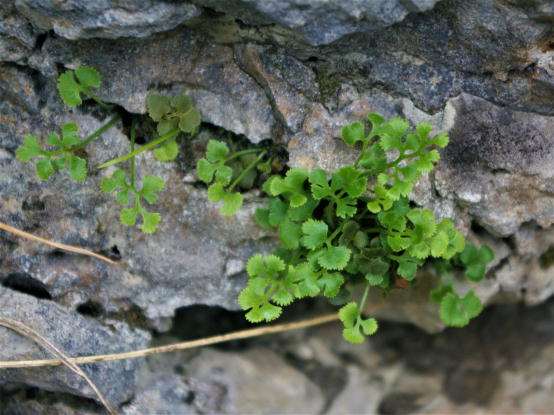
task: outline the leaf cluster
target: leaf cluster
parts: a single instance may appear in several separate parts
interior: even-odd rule
[[[59,76],[57,84],[57,88],[60,96],[65,104],[70,107],[75,107],[82,104],[83,96],[89,98],[94,98],[93,91],[101,85],[101,76],[93,67],[81,66],[74,70],[68,70]]]
[[[169,135],[173,136],[153,151],[155,157],[160,161],[172,161],[178,156],[179,148],[176,138],[179,132],[187,134],[193,135],[197,132],[201,122],[201,116],[198,110],[189,96],[184,94],[170,97],[156,93],[150,93],[147,97],[146,104],[148,113],[152,120],[156,122],[157,133],[161,136]]]
[[[205,157],[198,160],[196,169],[198,178],[208,186],[208,197],[211,202],[221,202],[220,213],[225,216],[232,216],[240,209],[243,203],[243,194],[233,190],[237,187],[245,189],[251,188],[259,172],[268,172],[270,160],[261,163],[265,152],[261,150],[249,150],[241,152],[232,152],[227,144],[221,141],[212,139],[208,141]]]
[[[171,97],[153,93],[148,96],[146,104],[150,116],[156,123],[157,137],[140,148],[134,149],[136,130],[134,120],[131,129],[131,153],[101,164],[98,169],[129,161],[130,170],[117,169],[112,176],[101,181],[101,190],[108,193],[115,193],[117,202],[125,207],[120,211],[120,219],[123,224],[130,226],[140,222],[140,229],[147,234],[155,232],[161,220],[160,214],[146,210],[145,204],[154,204],[165,185],[162,178],[154,176],[145,176],[140,189],[136,186],[135,159],[143,151],[153,151],[155,157],[161,161],[170,161],[176,159],[179,149],[176,139],[179,134],[184,133],[191,135],[196,133],[201,122],[200,115],[189,96],[183,94]],[[44,146],[35,135],[29,134],[25,136],[22,144],[16,151],[17,159],[23,162],[34,161],[37,174],[41,180],[47,180],[56,172],[65,170],[74,181],[81,182],[86,181],[88,168],[87,160],[82,156],[87,145],[100,137],[120,120],[119,114],[114,113],[108,122],[82,140],[79,136],[77,124],[72,121],[61,126],[61,134],[49,133]],[[84,99],[92,99],[105,110],[113,110],[112,106],[105,103],[94,94],[95,90],[101,86],[101,76],[93,67],[81,66],[73,70],[67,70],[58,77],[57,88],[61,99],[68,107],[75,107],[83,103]]]
[[[257,223],[264,228],[277,230],[281,245],[273,255],[253,257],[248,264],[248,284],[239,297],[239,302],[251,322],[271,321],[279,316],[283,307],[295,300],[308,296],[325,296],[336,304],[345,304],[338,313],[344,326],[344,338],[358,344],[378,329],[375,319],[362,317],[369,287],[377,288],[384,292],[413,283],[420,268],[430,260],[441,261],[452,266],[465,268],[467,277],[473,281],[483,277],[487,264],[492,258],[492,251],[486,247],[466,246],[464,237],[449,219],[437,220],[431,210],[411,206],[408,197],[419,177],[431,171],[440,157],[438,149],[448,145],[448,136],[443,133],[432,136],[430,124],[422,123],[411,129],[407,121],[397,117],[386,120],[378,114],[369,114],[367,123],[361,121],[345,126],[341,132],[343,141],[348,145],[357,147],[360,152],[356,162],[329,173],[321,169],[307,170],[293,167],[283,175],[271,176],[262,187],[269,197],[267,207],[258,209],[255,215]],[[462,326],[481,311],[480,301],[473,293],[459,298],[450,285],[443,285],[449,291],[438,300],[441,317],[446,325]],[[214,180],[209,192],[220,191],[230,179],[231,172],[225,170],[226,148],[213,145],[208,151],[209,156],[198,162],[197,171],[200,178],[208,183]],[[352,298],[359,284],[367,286],[359,302]],[[234,213],[237,209],[227,209],[226,214]]]
[[[155,176],[145,176],[142,181],[142,187],[140,188],[136,185],[133,178],[128,177],[124,170],[118,168],[111,176],[103,179],[100,186],[102,191],[106,193],[115,193],[117,202],[124,207],[120,212],[120,220],[122,224],[129,226],[135,226],[139,217],[143,220],[139,228],[145,233],[150,234],[156,231],[161,220],[161,215],[156,212],[150,212],[144,206],[143,201],[150,205],[154,204],[158,201],[159,193],[164,190],[165,184],[162,178]]]
[[[78,127],[75,123],[71,122],[63,125],[61,129],[61,135],[54,133],[50,133],[47,138],[46,146],[41,145],[38,138],[34,135],[29,134],[25,136],[22,144],[16,151],[16,155],[17,159],[23,162],[34,161],[37,175],[41,180],[47,180],[55,173],[61,171],[67,171],[70,177],[77,182],[85,182],[87,175],[87,161],[83,158],[76,154],[82,147],[82,141],[79,136],[78,131]]]

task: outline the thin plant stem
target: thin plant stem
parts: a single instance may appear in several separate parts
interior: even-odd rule
[[[225,160],[227,162],[244,155],[253,154],[262,151],[261,149],[246,149],[248,150],[244,150],[234,153],[229,157]]]
[[[25,239],[41,243],[63,251],[69,252],[82,255],[90,256],[103,261],[109,264],[113,265],[118,264],[109,258],[86,249],[80,247],[69,245],[64,244],[56,242],[34,235],[11,226],[4,223],[0,222],[0,229],[6,232]]]
[[[173,352],[207,346],[242,339],[246,339],[266,335],[312,327],[340,320],[337,312],[295,322],[259,327],[188,341],[150,348],[119,353],[68,358],[70,362],[78,365],[137,358],[164,353]],[[39,359],[35,360],[7,361],[0,361],[0,369],[17,368],[44,367],[47,366],[58,366],[64,364],[61,359]]]
[[[261,160],[265,155],[267,151],[262,151],[258,157],[244,169],[241,173],[233,182],[230,186],[229,185],[228,191],[232,191],[237,184],[245,177],[247,173],[255,167]]]
[[[92,133],[90,134],[83,140],[74,146],[72,146],[69,150],[70,151],[74,151],[85,147],[92,142],[101,137],[102,133],[103,134],[115,125],[120,119],[120,115],[116,114],[109,119],[108,122],[100,127]],[[45,151],[44,153],[51,156],[62,154],[68,151],[65,149],[59,149],[61,150]]]
[[[134,150],[127,154],[113,159],[106,162],[102,164],[97,167],[99,169],[103,169],[113,165],[121,163],[130,159],[134,157],[139,154],[152,149],[156,147],[165,141],[177,136],[180,131],[181,130],[175,129],[167,133]]]
[[[370,286],[369,282],[367,285],[366,283],[366,287],[363,294],[362,298],[360,302],[360,306],[359,307],[360,313],[362,312],[365,306],[366,301],[368,296]]]

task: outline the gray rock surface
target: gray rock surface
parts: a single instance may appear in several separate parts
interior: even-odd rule
[[[124,323],[113,321],[105,325],[73,313],[51,301],[41,300],[0,287],[0,316],[18,321],[34,329],[70,356],[120,352],[145,347],[151,336],[145,331],[132,330]],[[95,399],[95,394],[82,378],[66,368],[51,368],[8,369],[0,371],[0,385],[9,384],[24,384],[49,390],[70,393]],[[93,381],[100,387],[107,399],[115,404],[119,404],[129,399],[134,393],[135,375],[139,362],[129,360],[93,366],[84,369]],[[33,342],[6,328],[0,326],[0,344],[4,345],[0,350],[0,360],[27,360],[53,357]]]
[[[252,213],[260,201],[256,192],[248,194],[245,206],[235,219],[222,218],[191,170],[212,135],[260,143],[268,138],[287,147],[290,166],[334,168],[353,159],[354,153],[338,140],[341,126],[376,110],[387,116],[402,115],[414,123],[426,120],[452,137],[435,172],[421,180],[411,199],[434,210],[439,217],[452,217],[471,240],[488,243],[497,255],[485,282],[473,287],[485,303],[523,302],[529,305],[544,303],[554,292],[554,202],[552,153],[554,148],[554,9],[549,0],[337,1],[170,1],[66,2],[21,0],[1,2],[0,16],[0,220],[47,238],[122,257],[122,266],[113,267],[3,235],[0,241],[0,283],[10,302],[19,298],[65,318],[103,334],[108,322],[117,327],[115,337],[131,327],[160,332],[170,329],[175,311],[194,304],[237,309],[236,296],[244,284],[243,266],[251,253],[270,249],[273,239],[253,224]],[[335,329],[307,338],[299,334],[227,353],[212,351],[182,356],[183,361],[161,360],[159,366],[141,371],[136,385],[123,376],[114,398],[130,414],[154,411],[177,413],[261,411],[258,399],[273,380],[291,376],[297,387],[276,384],[279,393],[269,397],[272,409],[287,402],[291,409],[335,413],[373,411],[385,413],[505,411],[544,412],[552,407],[550,323],[532,310],[520,317],[517,312],[492,312],[479,327],[429,338],[406,327],[394,326],[368,348],[345,347]],[[107,115],[89,105],[71,112],[61,106],[54,83],[61,70],[83,64],[96,66],[105,78],[99,95],[123,112],[144,114],[147,91],[188,92],[200,109],[204,124],[195,142],[184,142],[178,162],[164,165],[147,156],[139,159],[139,175],[155,173],[164,177],[172,192],[164,192],[157,206],[164,217],[160,232],[150,238],[119,224],[114,199],[98,192],[98,182],[111,171],[93,172],[85,185],[76,185],[62,175],[46,183],[38,182],[30,166],[16,162],[14,152],[27,132],[44,135],[64,121],[77,120],[85,134],[100,125]],[[375,295],[367,310],[385,320],[408,321],[433,332],[443,330],[433,305],[428,305],[427,292],[434,276],[430,274],[423,284],[393,293],[386,301]],[[67,395],[24,391],[12,383],[3,385],[8,413],[95,413],[99,408],[89,402],[80,406]],[[9,377],[40,388],[90,396],[79,381],[60,369],[42,372],[10,372]],[[86,150],[91,166],[125,152],[129,145],[120,124]],[[69,349],[74,354],[93,352],[80,343]],[[99,366],[100,382],[117,375]],[[256,394],[250,396],[241,383],[248,377]],[[407,343],[429,346],[417,351],[401,349]],[[472,342],[483,337],[492,340],[476,346]],[[520,348],[524,353],[520,364],[514,355]],[[550,304],[539,309],[551,317]],[[34,384],[30,373],[41,373]],[[516,321],[505,327],[503,319]]]
[[[216,0],[195,0],[196,4],[209,7],[224,12],[252,25],[263,25],[276,24],[287,28],[302,35],[305,40],[314,46],[328,44],[333,42],[348,34],[362,32],[374,32],[401,21],[410,13],[427,11],[433,8],[440,0],[410,0],[406,1],[394,0],[364,0],[360,1],[352,0],[313,1],[305,0],[236,0],[223,2]]]
[[[19,12],[38,28],[44,31],[52,30],[58,35],[68,39],[91,38],[145,37],[158,32],[170,30],[199,14],[198,9],[193,5],[183,2],[142,0],[90,1],[83,0],[64,3],[52,0],[16,0],[15,4]]]

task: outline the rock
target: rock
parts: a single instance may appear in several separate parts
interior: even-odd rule
[[[0,7],[0,61],[23,63],[24,59],[31,54],[33,48],[36,40],[35,31],[26,19],[22,18],[17,12],[13,3],[11,0],[6,0]]]
[[[249,45],[238,48],[237,58],[242,69],[253,77],[266,91],[272,104],[274,112],[288,131],[298,131],[301,127],[311,102],[319,98],[319,89],[313,72],[300,61],[286,54],[282,49],[264,48],[254,45]]]
[[[198,15],[199,11],[196,7],[190,4],[165,1],[138,0],[110,2],[103,1],[99,2],[76,1],[69,4],[64,4],[51,0],[16,0],[15,4],[19,12],[27,18],[38,28],[45,31],[52,30],[58,35],[68,39],[93,38],[145,37],[157,32],[170,30]]]
[[[232,48],[208,43],[207,39],[187,29],[154,36],[147,39],[93,40],[69,43],[53,39],[46,42],[44,49],[53,62],[65,64],[70,67],[80,64],[86,64],[96,67],[103,76],[104,82],[99,95],[105,100],[121,105],[130,112],[146,113],[145,101],[148,91],[157,89],[158,85],[171,85],[173,92],[185,91],[191,95],[202,115],[203,121],[220,126],[237,134],[243,134],[255,143],[271,137],[274,120],[269,102],[264,92],[252,78],[244,73],[235,62]]]
[[[424,12],[432,9],[439,0],[429,0],[389,1],[383,0],[373,1],[369,0],[359,1],[348,0],[344,1],[309,2],[294,0],[279,1],[275,0],[264,1],[248,0],[237,0],[230,2],[219,2],[215,0],[195,0],[196,4],[212,8],[229,14],[250,24],[257,25],[278,24],[302,35],[304,39],[312,45],[322,45],[331,43],[349,34],[359,32],[374,32],[401,21],[410,13]]]
[[[453,120],[449,131],[450,143],[443,152],[443,159],[435,174],[437,191],[442,195],[450,194],[455,196],[460,204],[467,206],[471,215],[483,226],[495,235],[506,236],[513,234],[525,222],[534,221],[545,228],[554,223],[554,201],[550,195],[554,190],[552,183],[554,168],[552,154],[554,150],[554,117],[514,111],[494,105],[484,100],[464,94],[451,100],[445,110],[445,117]]]
[[[144,331],[132,330],[124,323],[114,321],[105,326],[93,320],[79,316],[51,301],[42,300],[0,287],[1,316],[18,321],[34,329],[70,356],[102,354],[127,351],[145,347],[151,337]],[[94,393],[82,378],[64,367],[52,368],[7,369],[0,372],[0,384],[26,384],[52,391],[64,392],[92,398],[97,398]],[[93,381],[100,387],[107,399],[115,404],[128,400],[133,394],[135,382],[135,373],[140,361],[129,360],[97,365],[92,368],[83,368]],[[52,357],[33,342],[8,329],[1,327],[0,332],[0,344],[11,345],[0,350],[0,360],[25,360]]]
[[[126,415],[138,415],[151,413],[162,414],[191,414],[195,413],[187,402],[189,395],[193,393],[190,388],[186,385],[178,375],[168,374],[158,374],[158,376],[146,385],[145,389],[140,391],[136,398],[132,402],[125,406],[122,413]]]
[[[186,366],[186,377],[192,380],[220,385],[224,394],[219,407],[210,411],[230,413],[262,413],[266,414],[275,413],[319,413],[323,407],[323,400],[321,393],[315,385],[301,373],[289,366],[278,356],[269,350],[259,349],[254,349],[244,353],[225,353],[209,350],[204,350]]]

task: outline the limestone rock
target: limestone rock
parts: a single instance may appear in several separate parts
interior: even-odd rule
[[[44,31],[52,30],[58,35],[69,39],[90,38],[145,37],[157,32],[170,30],[199,14],[198,9],[193,5],[183,2],[140,0],[124,1],[74,1],[70,3],[64,4],[51,0],[15,0],[16,8],[37,27]]]
[[[105,326],[95,321],[75,314],[51,301],[37,299],[31,296],[18,293],[12,290],[0,287],[1,316],[18,321],[34,329],[70,356],[99,354],[120,352],[145,347],[151,337],[145,331],[131,330],[125,323],[115,322]],[[64,367],[54,368],[7,369],[0,372],[0,384],[26,384],[52,391],[66,392],[95,399],[95,394],[82,378]],[[94,370],[84,369],[94,382],[100,387],[107,399],[116,405],[130,398],[133,394],[135,383],[135,372],[140,363],[136,361],[128,360],[93,366]],[[0,360],[25,360],[52,357],[33,342],[6,328],[0,326],[0,344],[9,346],[0,349]]]
[[[411,12],[423,12],[432,9],[439,0],[414,0],[404,1],[370,0],[356,1],[352,0],[316,2],[303,0],[270,0],[266,1],[256,0],[236,0],[228,2],[222,2],[215,0],[196,0],[196,4],[213,8],[232,15],[251,24],[263,25],[272,24],[278,24],[302,35],[305,40],[313,45],[324,45],[335,41],[349,34],[359,32],[373,32],[401,21]]]

